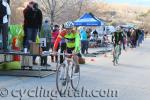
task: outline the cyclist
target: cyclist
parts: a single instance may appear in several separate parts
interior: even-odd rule
[[[117,27],[116,30],[112,36],[112,41],[114,48],[115,51],[116,46],[119,46],[119,53],[118,58],[121,54],[121,45],[123,38],[123,34],[122,36],[123,32],[120,27]],[[113,61],[114,63],[114,60]]]
[[[79,33],[77,33],[74,29],[73,30],[74,26],[73,22],[69,21],[69,22],[64,23],[64,28],[59,34],[54,44],[53,50],[54,54],[55,54],[59,44],[60,43],[62,38],[64,38],[66,42],[67,48],[66,50],[68,54],[73,54],[73,57],[76,63],[75,68],[75,73],[78,73],[79,72],[79,68],[78,57],[75,53],[78,53],[80,50],[80,38]]]

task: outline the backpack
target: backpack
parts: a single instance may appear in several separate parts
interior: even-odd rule
[[[7,16],[7,11],[6,7],[2,4],[2,1],[0,1],[0,24],[3,24],[3,18],[6,14]]]

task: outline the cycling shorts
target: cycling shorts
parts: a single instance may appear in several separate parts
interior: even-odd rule
[[[75,48],[67,48],[67,53],[72,54]]]

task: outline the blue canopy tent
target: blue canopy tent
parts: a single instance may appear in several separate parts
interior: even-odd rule
[[[99,26],[104,25],[104,22],[101,20],[97,18],[91,13],[85,13],[85,14],[75,21],[74,22],[75,26]]]

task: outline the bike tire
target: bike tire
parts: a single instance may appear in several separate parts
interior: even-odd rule
[[[74,90],[77,91],[79,86],[80,78],[80,66],[79,68],[79,72],[78,73],[74,73],[75,71],[75,65],[73,63],[71,70],[71,85]],[[76,79],[78,80],[75,80]]]
[[[64,95],[66,91],[68,86],[67,78],[67,76],[68,78],[67,73],[63,75],[61,74],[65,72],[62,71],[66,70],[66,65],[64,64],[60,64],[62,65],[58,66],[56,73],[56,86],[58,91],[60,95],[60,96]],[[61,75],[62,75],[62,76],[61,77]],[[61,81],[62,81],[62,82],[61,83]]]

